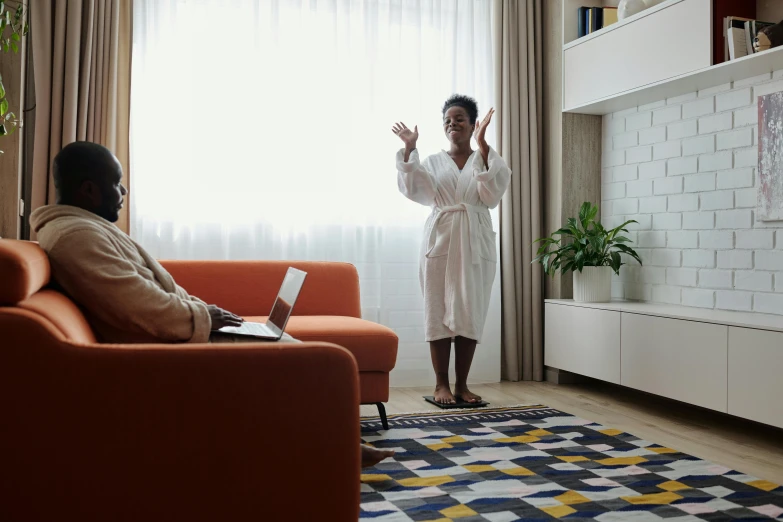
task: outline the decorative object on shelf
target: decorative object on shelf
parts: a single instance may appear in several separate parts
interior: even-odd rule
[[[783,220],[783,155],[783,128],[780,123],[783,119],[783,92],[778,92],[767,95],[759,96],[758,102],[759,120],[758,124],[759,148],[759,161],[758,165],[759,179],[757,213],[759,221],[776,221]]]
[[[642,264],[640,257],[627,243],[631,243],[630,239],[619,234],[627,231],[626,226],[637,221],[629,220],[615,228],[606,230],[596,218],[599,208],[589,202],[584,202],[581,206],[578,219],[569,218],[566,226],[553,233],[550,237],[539,239],[533,243],[541,243],[533,263],[540,262],[546,274],[553,275],[558,269],[564,274],[569,271],[574,271],[574,300],[578,302],[605,302],[610,300],[611,290],[611,270],[619,275],[619,269],[624,263],[621,254],[627,254]]]
[[[621,0],[618,5],[617,12],[618,19],[622,20],[629,17],[634,15],[642,11],[648,7],[644,0]]]
[[[763,28],[758,33],[754,41],[754,46],[755,52],[763,51],[778,46],[783,45],[783,21],[774,25]]]

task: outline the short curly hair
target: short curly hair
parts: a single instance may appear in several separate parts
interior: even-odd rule
[[[444,115],[449,108],[456,106],[464,108],[468,115],[471,124],[475,124],[478,117],[478,106],[476,101],[472,98],[468,96],[458,94],[454,94],[446,100],[442,110],[442,115]]]

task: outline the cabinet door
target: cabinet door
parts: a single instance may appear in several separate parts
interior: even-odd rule
[[[729,327],[728,398],[728,412],[734,415],[783,428],[783,333],[733,327]]]
[[[622,385],[723,412],[727,412],[727,326],[626,313],[622,313]]]
[[[545,307],[545,365],[552,367],[618,384],[620,383],[620,313],[618,312],[547,303]]]
[[[711,16],[712,0],[685,0],[654,12],[644,14],[638,19],[565,49],[563,56],[564,63],[563,74],[564,110],[711,66],[712,61]]]

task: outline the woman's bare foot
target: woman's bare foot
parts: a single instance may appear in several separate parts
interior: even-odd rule
[[[470,403],[474,403],[479,402],[482,400],[481,396],[475,394],[470,391],[469,390],[466,385],[455,385],[455,396],[461,398],[462,401]]]
[[[364,468],[373,466],[379,463],[385,459],[394,455],[394,450],[381,450],[367,445],[361,444],[361,466]]]
[[[434,396],[434,401],[443,404],[455,404],[456,400],[448,384],[437,384],[435,389]]]

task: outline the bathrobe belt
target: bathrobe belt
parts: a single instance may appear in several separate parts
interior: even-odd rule
[[[429,254],[435,246],[439,220],[445,215],[449,213],[460,212],[465,212],[468,218],[469,234],[469,246],[472,264],[476,264],[480,263],[479,250],[480,246],[478,234],[479,220],[479,214],[487,211],[487,207],[471,205],[463,202],[454,205],[443,207],[435,207],[436,216],[433,222],[430,234],[427,254]],[[455,217],[452,221],[452,226],[449,249],[449,257],[452,257],[452,250],[456,255],[456,248],[457,242],[454,241],[455,234],[459,229],[460,220]]]

